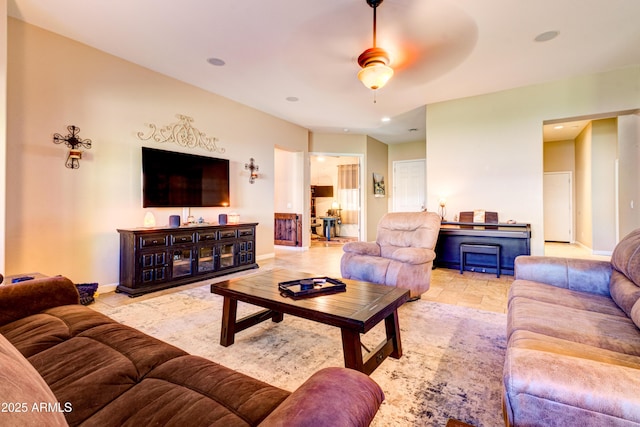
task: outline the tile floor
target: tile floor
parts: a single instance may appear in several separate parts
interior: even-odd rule
[[[429,290],[421,297],[425,300],[469,307],[494,312],[505,313],[508,289],[514,277],[503,275],[499,278],[492,274],[466,272],[462,275],[457,270],[437,268],[432,273],[432,282]],[[340,277],[340,259],[342,255],[342,245],[330,244],[320,242],[313,244],[309,250],[275,249],[276,257],[259,261],[258,264],[263,268],[283,268],[304,271],[312,274]],[[145,295],[135,298],[130,298],[125,295],[112,292],[99,295],[95,304],[105,304],[111,306],[118,306],[168,293],[174,292],[191,287],[201,286],[213,280],[208,280]],[[609,257],[592,256],[582,247],[575,245],[552,243],[545,246],[546,253],[550,256],[567,256],[577,258],[609,259]],[[222,280],[256,272],[256,269],[249,272],[236,273],[214,280]]]

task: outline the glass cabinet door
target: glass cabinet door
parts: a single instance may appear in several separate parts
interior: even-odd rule
[[[226,243],[218,245],[219,255],[219,268],[233,267],[235,263],[235,243]]]
[[[206,272],[210,272],[214,270],[215,266],[214,262],[215,248],[213,245],[208,246],[202,246],[198,248],[198,273]]]
[[[192,253],[191,249],[174,249],[173,252],[172,276],[173,278],[191,275],[192,273]]]

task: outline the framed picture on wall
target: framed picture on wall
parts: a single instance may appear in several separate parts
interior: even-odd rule
[[[373,173],[373,180],[374,196],[377,197],[384,197],[385,195],[385,189],[384,176],[380,174],[376,173]]]

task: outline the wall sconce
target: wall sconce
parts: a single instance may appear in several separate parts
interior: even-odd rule
[[[441,220],[444,221],[445,220],[446,210],[446,199],[443,198],[439,200],[439,214],[440,212]]]
[[[67,127],[69,134],[65,137],[58,133],[54,133],[53,141],[55,144],[59,144],[63,143],[70,148],[68,156],[65,165],[67,168],[74,169],[79,169],[79,161],[82,157],[82,152],[78,147],[83,147],[87,149],[91,149],[92,143],[90,139],[83,140],[77,136],[80,130],[81,129],[73,125]]]
[[[250,170],[250,174],[249,181],[252,185],[254,183],[256,178],[258,178],[258,174],[259,166],[254,163],[254,158],[250,158],[250,162],[247,164],[245,164],[245,170]]]

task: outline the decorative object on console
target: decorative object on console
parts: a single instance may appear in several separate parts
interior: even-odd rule
[[[154,215],[151,211],[147,211],[144,217],[143,223],[145,228],[146,227],[154,227],[156,224],[156,220]]]
[[[53,140],[54,144],[59,144],[63,143],[70,148],[68,156],[65,165],[67,168],[74,169],[79,169],[79,161],[82,157],[82,152],[78,147],[83,147],[86,149],[90,149],[92,145],[92,141],[88,139],[83,140],[77,136],[80,130],[81,129],[73,125],[67,126],[69,134],[64,137],[58,133],[54,133]]]
[[[170,215],[169,218],[169,226],[173,228],[176,228],[180,226],[181,219],[179,215]]]
[[[137,132],[136,135],[140,140],[152,140],[159,143],[172,142],[184,147],[191,148],[203,148],[209,151],[224,153],[226,149],[217,145],[219,140],[215,137],[209,137],[203,132],[192,126],[193,118],[185,115],[177,114],[176,117],[181,121],[163,126],[159,128],[154,124],[145,124],[151,129],[149,135],[145,136],[143,132]]]
[[[394,71],[389,65],[390,61],[389,55],[384,49],[376,47],[376,10],[383,0],[366,0],[367,4],[373,8],[373,47],[366,50],[359,55],[358,59],[358,63],[362,68],[358,73],[358,79],[368,88],[374,91],[384,86],[393,75]]]
[[[385,189],[384,176],[380,174],[376,173],[373,173],[373,177],[374,195],[376,197],[384,197],[385,195]]]
[[[252,185],[258,177],[259,166],[255,164],[255,162],[254,158],[250,158],[249,164],[245,164],[245,170],[250,170],[250,174],[249,181]]]
[[[442,222],[443,221],[445,220],[446,212],[446,199],[442,198],[439,201],[439,211],[441,218]]]
[[[232,213],[227,215],[227,220],[228,224],[238,224],[240,221],[240,215],[236,213]]]
[[[228,218],[227,214],[219,214],[218,219],[218,223],[221,225],[226,225],[228,220]]]

